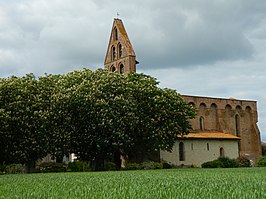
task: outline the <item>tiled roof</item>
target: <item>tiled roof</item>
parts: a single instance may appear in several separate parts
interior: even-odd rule
[[[240,137],[238,137],[234,135],[222,132],[216,131],[199,131],[197,132],[190,132],[189,134],[181,136],[179,135],[178,137],[182,138],[195,139],[235,139],[240,140]]]

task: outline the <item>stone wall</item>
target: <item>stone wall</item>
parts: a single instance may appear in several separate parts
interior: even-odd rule
[[[260,134],[257,124],[258,120],[257,108],[256,101],[240,100],[235,99],[231,98],[230,99],[214,98],[194,96],[190,96],[182,95],[183,99],[194,107],[197,113],[196,119],[190,120],[194,131],[198,131],[205,130],[203,131],[214,130],[219,131],[241,137],[241,141],[239,143],[239,150],[240,156],[245,156],[255,161],[257,157],[261,155],[261,151]]]
[[[181,140],[175,143],[172,152],[162,151],[160,151],[160,157],[162,162],[167,162],[167,163],[179,166],[180,165],[190,165],[195,164],[193,165],[201,166],[202,163],[209,161],[211,161],[220,157],[220,151],[222,147],[224,154],[222,154],[226,157],[233,158],[237,158],[238,156],[238,141],[236,140],[227,140],[195,139],[184,139],[186,140]],[[179,150],[179,145],[182,141],[184,145],[184,161],[180,161]]]

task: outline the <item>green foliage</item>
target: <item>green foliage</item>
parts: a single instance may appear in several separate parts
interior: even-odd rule
[[[41,163],[39,167],[39,171],[43,173],[54,172],[66,172],[67,170],[67,165],[63,163],[49,162],[43,162],[45,163]]]
[[[201,165],[202,168],[224,168],[224,167],[223,163],[219,160],[215,160],[207,162],[206,162]]]
[[[264,143],[263,146],[261,148],[262,152],[262,156],[266,156],[266,147]]]
[[[7,165],[5,169],[7,174],[17,174],[24,173],[25,171],[25,169],[23,165],[19,164],[9,164],[11,165]]]
[[[150,161],[146,161],[141,164],[142,169],[146,169],[144,170],[150,169],[154,169],[154,162]]]
[[[217,159],[212,161],[206,162],[201,165],[202,168],[232,168],[239,167],[238,161],[234,159],[231,159],[227,157],[220,157]]]
[[[155,169],[163,169],[163,164],[158,162],[154,162],[154,166],[153,164],[154,168]]]
[[[18,174],[25,173],[25,167],[21,164],[11,164],[9,165],[0,165],[0,174]]]
[[[133,130],[128,132],[132,140],[129,148],[125,148],[124,151],[127,151],[131,158],[135,158],[135,161],[142,162],[145,158],[147,154],[159,149],[170,151],[177,138],[176,134],[187,134],[191,127],[188,119],[195,117],[195,112],[189,105],[185,103],[176,91],[169,89],[162,89],[158,88],[158,83],[156,79],[142,74],[129,74],[127,77],[127,81],[130,93],[133,99],[132,103],[135,108],[133,113],[136,118],[130,122]]]
[[[107,171],[116,170],[116,166],[115,163],[111,162],[105,162],[104,165],[104,170]]]
[[[44,157],[48,151],[48,136],[44,124],[44,122],[49,105],[46,98],[48,97],[44,90],[40,87],[39,83],[32,74],[30,74],[20,78],[14,77],[0,80],[0,103],[1,111],[0,115],[1,119],[0,123],[0,140],[4,140],[5,143],[2,147],[1,152],[4,151],[4,157],[3,161],[8,164],[11,163],[25,163],[27,167],[28,167],[38,159]]]
[[[259,157],[256,163],[256,166],[259,167],[266,167],[266,156],[262,156],[260,157]]]
[[[114,151],[121,150],[131,159],[141,162],[150,154],[160,149],[170,151],[177,138],[176,134],[187,134],[191,127],[189,120],[195,116],[195,110],[187,104],[175,90],[167,89],[162,89],[158,87],[159,82],[154,78],[146,75],[133,73],[126,76],[100,69],[93,72],[86,69],[62,75],[48,75],[37,78],[32,74],[21,77],[13,77],[0,79],[0,149],[0,164],[21,163],[26,165],[28,172],[35,166],[35,161],[50,154],[60,161],[63,156],[73,152],[83,161],[95,161],[96,165],[103,165],[104,160],[113,158]]]
[[[156,162],[150,161],[145,161],[142,163],[128,163],[126,166],[125,170],[140,170],[145,169],[143,170],[158,169],[163,169],[163,163]]]
[[[138,170],[142,169],[142,165],[137,163],[127,163],[126,168],[125,166],[125,170]]]
[[[150,161],[146,161],[141,164],[141,168],[145,170],[152,169],[162,169],[163,168],[163,164],[161,163]]]
[[[0,163],[0,174],[5,174],[6,172],[6,165],[1,165]]]
[[[89,165],[89,163],[87,162],[79,161],[75,161],[73,162],[69,162],[67,165],[67,167],[68,171],[75,172],[79,172],[88,171],[90,170]]]
[[[163,164],[163,169],[170,169],[174,167],[170,164],[165,162]]]
[[[230,169],[182,169],[160,170],[152,170],[130,171],[116,172],[112,171],[106,172],[61,173],[30,174],[26,175],[2,175],[0,178],[0,193],[1,197],[6,199],[15,198],[94,198],[110,199],[139,198],[145,198],[149,199],[158,198],[162,199],[171,198],[185,199],[192,198],[237,198],[246,199],[257,198],[261,199],[266,197],[266,168],[253,168],[249,169],[243,168],[232,168]]]
[[[217,159],[221,162],[222,162],[224,168],[234,168],[239,167],[238,163],[236,159],[231,159],[227,157],[220,157]]]

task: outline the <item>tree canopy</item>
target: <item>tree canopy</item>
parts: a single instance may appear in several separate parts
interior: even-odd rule
[[[136,161],[143,161],[149,154],[159,150],[171,150],[174,143],[177,139],[177,135],[188,133],[191,127],[189,122],[195,115],[193,108],[185,102],[175,90],[163,89],[158,86],[159,82],[155,78],[142,74],[133,73],[126,75],[121,75],[117,73],[111,73],[101,69],[94,71],[84,70],[74,71],[64,75],[45,75],[36,79],[32,74],[21,77],[0,78],[0,163],[23,163],[33,167],[33,162],[50,154],[62,161],[63,156],[73,152],[82,160],[96,161],[96,168],[106,159],[110,159],[117,151],[122,152]]]

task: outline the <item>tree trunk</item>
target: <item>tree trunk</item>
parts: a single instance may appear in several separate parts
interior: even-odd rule
[[[104,158],[100,157],[96,157],[92,162],[93,163],[92,166],[92,170],[97,171],[103,171],[104,169]]]
[[[56,158],[56,163],[63,163],[63,156],[59,155],[57,155]]]
[[[32,173],[35,169],[35,164],[36,160],[32,158],[33,159],[30,159],[27,163],[26,161],[25,168],[25,172],[28,173]]]
[[[114,153],[114,159],[116,167],[116,170],[120,170],[121,168],[121,161],[122,163],[121,158],[121,154],[120,150],[116,150]]]

